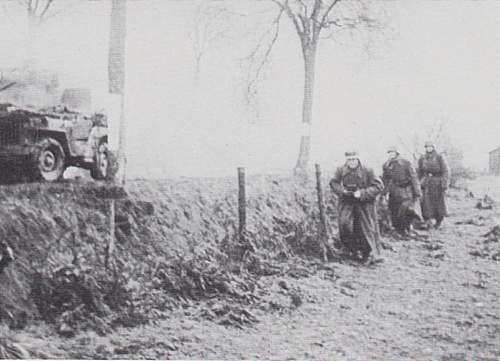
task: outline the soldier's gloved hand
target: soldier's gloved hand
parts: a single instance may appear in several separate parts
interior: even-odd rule
[[[354,198],[359,199],[360,199],[361,195],[361,194],[360,190],[356,190],[353,194]]]
[[[342,193],[342,197],[345,201],[346,200],[352,199],[353,195],[353,192],[345,190],[344,189]]]

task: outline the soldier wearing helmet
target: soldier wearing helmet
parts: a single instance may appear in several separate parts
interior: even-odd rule
[[[374,174],[373,170],[363,165],[356,150],[345,152],[346,160],[344,165],[338,167],[333,178],[330,182],[331,189],[338,198],[338,217],[340,242],[350,256],[366,263],[372,263],[380,261],[379,232],[375,207],[376,198],[383,188],[382,181]]]
[[[432,227],[432,220],[435,219],[434,227],[439,228],[446,214],[446,210],[445,195],[448,187],[449,177],[449,172],[447,163],[443,156],[436,151],[435,145],[431,140],[424,143],[425,149],[425,154],[420,157],[418,164],[418,175],[423,193],[421,204],[422,215],[428,226]]]
[[[403,235],[407,235],[410,231],[412,222],[416,219],[420,220],[416,205],[418,199],[422,196],[419,182],[414,168],[410,162],[402,157],[397,147],[391,146],[387,151],[389,158],[383,165],[383,175],[384,189],[383,194],[388,194],[388,204],[392,225],[397,232]]]

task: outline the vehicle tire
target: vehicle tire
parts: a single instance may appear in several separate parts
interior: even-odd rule
[[[36,181],[40,181],[55,182],[62,178],[65,168],[65,153],[60,143],[56,140],[52,138],[46,138],[39,142],[32,154],[33,156],[32,178]]]
[[[96,150],[94,157],[94,163],[90,170],[91,177],[94,179],[99,180],[109,179],[110,169],[110,162],[108,152],[108,144],[107,139],[102,139],[99,143]]]

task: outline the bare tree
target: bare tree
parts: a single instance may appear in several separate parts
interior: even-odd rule
[[[277,12],[270,25],[263,33],[257,45],[248,58],[254,63],[253,75],[249,80],[248,92],[254,92],[254,87],[265,65],[268,61],[273,48],[279,37],[280,25],[284,18],[292,23],[301,45],[304,68],[304,79],[302,113],[302,120],[304,131],[301,137],[298,158],[294,170],[295,175],[306,175],[309,161],[311,144],[311,131],[314,90],[316,71],[316,57],[320,40],[333,37],[341,29],[358,29],[363,26],[369,29],[379,27],[379,23],[368,15],[366,3],[360,0],[259,0],[270,2],[277,7]]]
[[[42,25],[49,13],[49,9],[53,6],[54,0],[19,0],[25,6],[27,18],[27,23],[28,29],[26,42],[27,52],[26,65],[29,69],[35,67],[35,48],[40,26]]]
[[[197,80],[199,77],[203,58],[205,57],[210,47],[213,47],[216,42],[225,38],[226,34],[230,33],[230,19],[235,15],[241,15],[232,11],[220,1],[215,1],[199,0],[193,21],[192,29],[189,34],[192,44],[195,62],[195,76]]]
[[[27,27],[26,50],[27,50],[26,67],[31,68],[35,67],[36,62],[35,59],[35,48],[40,28],[47,20],[60,14],[66,11],[77,3],[79,1],[77,0],[18,0],[12,3],[22,7],[26,13],[27,18]]]

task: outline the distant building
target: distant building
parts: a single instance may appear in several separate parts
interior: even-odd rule
[[[496,175],[500,175],[500,147],[497,148],[489,152],[489,170],[490,174]]]

